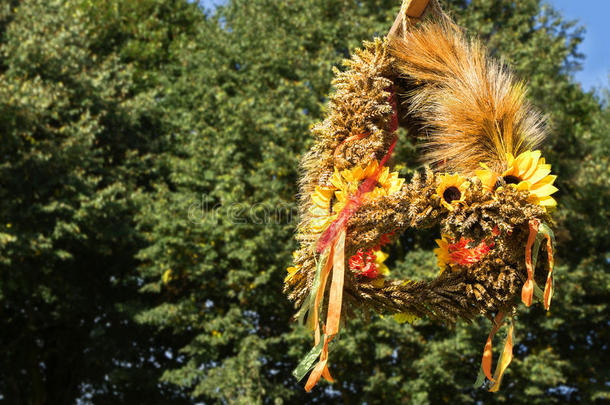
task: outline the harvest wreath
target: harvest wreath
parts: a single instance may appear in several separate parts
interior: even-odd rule
[[[485,345],[478,385],[488,379],[490,392],[498,390],[503,372],[512,359],[513,319],[519,295],[527,307],[536,296],[548,310],[553,292],[553,237],[549,212],[557,203],[551,196],[556,190],[549,166],[536,148],[544,138],[545,121],[528,103],[523,83],[515,80],[506,68],[491,59],[478,41],[469,39],[441,9],[437,0],[405,0],[398,17],[387,37],[368,42],[346,62],[346,72],[336,71],[326,119],[314,128],[315,144],[302,160],[303,173],[300,182],[300,222],[296,236],[300,244],[285,280],[285,290],[298,307],[297,318],[313,328],[315,345],[293,372],[299,381],[311,370],[305,389],[309,391],[322,376],[332,382],[327,365],[329,344],[338,332],[341,316],[349,306],[370,308],[382,314],[392,313],[399,322],[425,317],[452,325],[460,318],[469,321],[481,314],[492,320],[492,328]],[[431,281],[388,280],[382,248],[409,227],[420,229],[439,225],[442,232],[435,251],[441,275]],[[414,175],[408,183],[388,166],[397,138],[396,130],[400,124],[421,139],[421,155],[428,168]],[[495,371],[492,376],[492,339],[505,320],[509,323],[507,338]],[[545,260],[536,260],[542,244]]]

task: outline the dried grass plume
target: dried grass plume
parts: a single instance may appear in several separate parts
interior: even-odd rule
[[[399,36],[394,36],[391,41],[391,53],[395,59],[394,67],[406,82],[409,90],[404,101],[408,120],[421,138],[423,162],[441,171],[456,172],[471,176],[482,162],[497,170],[503,170],[507,152],[515,156],[522,152],[535,149],[545,137],[545,124],[542,115],[534,109],[526,98],[526,88],[523,82],[516,80],[503,64],[489,57],[479,40],[468,40],[462,30],[447,18],[429,20]]]

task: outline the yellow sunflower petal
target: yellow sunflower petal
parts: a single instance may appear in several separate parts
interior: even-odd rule
[[[474,174],[478,177],[482,184],[485,189],[489,191],[492,191],[495,184],[497,180],[498,175],[487,169],[482,169],[484,170],[476,170]]]
[[[530,178],[532,174],[536,171],[541,154],[541,152],[539,151],[535,151],[530,154],[530,158],[529,167],[521,174],[521,178],[526,179]]]
[[[384,262],[389,256],[389,253],[386,253],[381,250],[377,250],[375,253],[375,259],[378,264],[380,264]]]
[[[533,184],[535,184],[540,181],[551,173],[551,166],[549,165],[541,165],[532,173],[533,174],[526,179],[531,182]]]
[[[540,198],[539,201],[539,205],[547,207],[554,207],[557,205],[557,201],[553,198],[549,196],[545,196],[547,197]]]
[[[401,178],[394,178],[396,179],[392,179],[390,186],[390,187],[387,192],[388,195],[398,192],[402,187],[404,183],[405,179]],[[398,173],[394,173],[397,175],[398,177]]]
[[[510,153],[506,153],[506,163],[508,167],[512,167],[515,159],[514,156]]]
[[[329,215],[328,208],[323,208],[319,206],[312,206],[309,211],[313,216],[318,217],[325,216]]]
[[[383,277],[379,277],[377,278],[372,280],[371,283],[374,287],[379,288],[383,288],[385,283],[385,281]]]
[[[549,175],[534,184],[533,185],[532,187],[534,188],[538,188],[545,185],[552,185],[556,179],[558,177],[555,175]]]
[[[336,168],[330,180],[331,184],[338,189],[341,189],[345,188],[345,183],[341,174]]]
[[[347,169],[342,172],[342,174],[345,180],[349,183],[353,183],[357,182],[363,178],[365,170],[358,166],[350,170]]]
[[[382,263],[377,265],[378,272],[380,275],[387,276],[390,272],[388,266]]]
[[[525,175],[530,169],[533,164],[535,169],[535,165],[534,161],[537,162],[539,158],[534,152],[530,151],[526,151],[517,156],[514,160],[513,165],[512,163],[513,169],[512,175],[523,179]]]
[[[378,177],[377,181],[379,184],[383,184],[387,181],[390,174],[389,172],[389,168],[388,167],[384,167]]]
[[[288,274],[286,276],[284,280],[284,283],[286,283],[293,279],[296,274],[298,273],[299,269],[299,267],[291,266],[292,267],[288,267],[287,270]]]
[[[530,192],[538,197],[550,196],[550,195],[554,193],[559,190],[554,186],[549,184],[548,184],[535,188],[531,188]]]
[[[360,178],[357,179],[360,180],[370,177],[371,177],[378,168],[378,164],[377,160],[372,160],[366,168],[362,173]],[[388,167],[384,168],[387,169],[387,168]]]
[[[449,243],[448,240],[448,236],[444,235],[443,234],[442,239],[436,239],[435,241],[439,247],[433,250],[437,258],[437,264],[439,268],[441,273],[445,270],[448,264],[450,264],[450,256],[448,250]]]
[[[339,190],[335,192],[335,196],[337,200],[337,202],[346,202],[349,196],[345,191]]]
[[[330,224],[334,219],[337,216],[326,216],[324,217],[316,218],[312,219],[309,225],[310,229],[315,233],[319,233],[325,230]]]
[[[312,194],[312,200],[314,204],[321,207],[328,206],[332,197],[333,189],[328,188],[324,187],[316,186],[315,193]]]

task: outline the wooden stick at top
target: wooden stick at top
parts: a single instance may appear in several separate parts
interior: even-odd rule
[[[414,18],[419,18],[422,14],[426,8],[430,0],[404,0],[401,9],[388,33],[388,37],[391,37],[396,34],[399,30],[402,24],[403,18],[409,17]]]

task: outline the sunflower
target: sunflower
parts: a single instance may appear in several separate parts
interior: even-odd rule
[[[507,169],[501,173],[495,172],[483,163],[481,165],[483,169],[474,172],[487,190],[493,191],[499,187],[502,183],[500,179],[507,185],[514,184],[518,189],[527,190],[530,194],[529,198],[530,202],[546,207],[555,207],[557,203],[555,199],[550,196],[558,190],[553,184],[557,176],[550,175],[551,169],[551,165],[545,163],[545,159],[541,157],[541,151],[527,151],[520,154],[515,158],[512,154],[506,153],[506,165]]]
[[[298,272],[299,271],[299,267],[297,266],[290,266],[292,267],[288,267],[287,270],[288,273],[284,280],[284,283],[288,283],[293,284],[289,282],[293,279],[293,278]]]
[[[388,167],[384,167],[379,175],[375,189],[371,193],[370,198],[375,199],[384,196],[388,196],[400,190],[405,180],[399,177],[398,171],[390,172]],[[375,169],[377,169],[377,161],[373,162]]]
[[[365,167],[357,166],[351,169],[347,169],[340,172],[336,170],[331,179],[332,184],[339,189],[336,194],[338,200],[345,202],[350,196],[355,194],[363,181],[374,175],[378,171],[378,160],[373,160]],[[383,167],[378,176],[376,184],[373,190],[366,194],[366,199],[375,199],[384,196],[390,195],[400,190],[405,180],[398,177],[398,172],[390,172],[388,167]]]
[[[445,174],[439,177],[439,183],[436,190],[436,196],[440,197],[441,204],[450,211],[454,209],[456,205],[464,202],[465,193],[470,184],[466,179],[458,174]]]
[[[340,210],[338,205],[344,205],[344,201],[339,204],[335,195],[336,188],[330,187],[316,186],[315,191],[312,196],[313,205],[310,210],[312,217],[310,224],[310,229],[316,233],[320,233],[328,227],[337,216],[337,214]]]
[[[286,268],[288,273],[284,280],[284,283],[292,284],[300,279],[301,275],[299,272],[301,266],[297,265]],[[292,256],[293,254],[293,260],[296,261],[298,257],[297,251],[293,251]]]
[[[316,233],[321,233],[337,218],[337,214],[341,211],[347,202],[350,196],[355,194],[363,181],[372,176],[378,170],[378,162],[374,160],[365,167],[357,166],[353,168],[340,171],[336,170],[330,180],[331,186],[316,186],[315,190],[312,196],[313,205],[310,210],[312,217],[310,224],[310,229]],[[398,172],[390,172],[388,167],[384,167],[379,174],[376,184],[373,190],[364,196],[368,199],[374,199],[392,194],[400,189],[404,183],[404,179],[398,177]]]
[[[442,239],[436,239],[435,241],[439,247],[433,250],[437,258],[437,264],[440,269],[441,274],[448,266],[453,266],[449,251],[449,247],[450,243],[448,235],[442,235]]]

